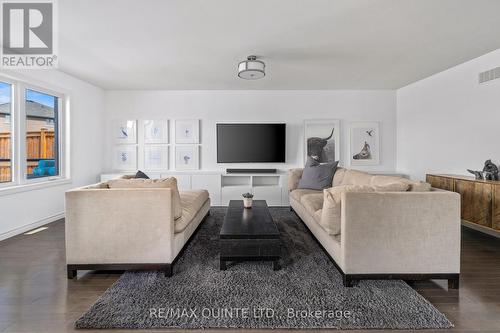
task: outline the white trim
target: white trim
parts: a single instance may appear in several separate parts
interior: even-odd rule
[[[25,184],[18,184],[8,187],[0,188],[0,196],[8,195],[23,192],[43,189],[56,186],[59,186],[72,183],[71,179],[58,178],[52,177],[44,178],[44,182],[36,182]]]
[[[0,189],[12,186],[17,183],[17,176],[16,172],[17,168],[17,159],[16,140],[17,136],[16,135],[18,118],[15,109],[17,105],[17,101],[14,99],[16,95],[17,84],[13,81],[11,79],[0,76],[0,81],[11,85],[10,94],[10,101],[11,105],[10,116],[10,164],[11,172],[10,170],[11,177],[11,181],[7,182],[0,183]]]
[[[0,76],[0,81],[8,83],[12,85],[12,90],[11,135],[12,152],[11,157],[11,182],[0,184],[0,196],[8,194],[58,185],[59,184],[70,183],[71,167],[70,158],[70,125],[69,121],[70,103],[70,91],[39,81],[25,78],[21,75],[6,75],[2,73]],[[55,125],[58,134],[57,138],[58,156],[58,175],[28,179],[26,173],[27,169],[26,150],[26,121],[25,98],[27,89],[51,95],[57,98],[57,117],[58,121]]]
[[[44,218],[32,223],[19,227],[1,234],[0,235],[0,241],[10,238],[28,231],[39,227],[44,225],[58,220],[65,217],[64,211],[60,213],[56,214]]]
[[[64,94],[29,83],[21,85],[22,95],[20,92],[19,96],[22,96],[22,100],[25,101],[26,93],[28,90],[52,96],[57,98],[56,116],[57,120],[57,124],[54,124],[57,143],[57,167],[58,175],[54,176],[47,176],[29,179],[27,176],[27,160],[23,159],[24,165],[21,165],[21,169],[23,173],[22,181],[20,177],[20,182],[26,184],[38,183],[48,181],[62,179],[66,179],[66,164],[67,158],[66,153],[68,150],[66,146],[67,145],[66,126],[66,97]],[[25,119],[21,122],[24,126],[22,133],[27,133],[26,128],[26,116],[25,103],[20,103],[20,119]],[[26,147],[26,137],[24,136],[21,140],[22,149],[21,156],[27,156]]]

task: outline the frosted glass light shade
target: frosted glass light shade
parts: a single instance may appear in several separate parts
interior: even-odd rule
[[[238,76],[243,79],[252,80],[263,78],[265,75],[265,63],[259,60],[256,60],[256,56],[249,56],[246,61],[240,62],[238,66]]]

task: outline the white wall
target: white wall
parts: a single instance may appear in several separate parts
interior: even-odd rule
[[[34,79],[39,85],[43,82],[59,87],[69,91],[71,103],[70,108],[71,177],[72,183],[58,186],[6,195],[0,195],[0,239],[6,238],[23,231],[40,223],[51,221],[53,218],[60,217],[64,210],[64,193],[67,189],[96,182],[103,169],[103,135],[104,131],[103,120],[104,95],[101,89],[63,73],[56,71],[30,70],[21,73],[23,79]],[[10,72],[9,75],[20,75]]]
[[[341,156],[346,166],[349,139],[347,127],[349,121],[379,121],[381,125],[381,164],[377,166],[358,167],[359,169],[391,171],[395,171],[396,133],[396,110],[395,91],[382,90],[378,91],[269,91],[256,90],[252,91],[106,91],[105,96],[106,124],[110,125],[117,119],[170,119],[170,129],[173,129],[173,119],[201,118],[201,168],[205,170],[219,170],[228,167],[273,167],[281,169],[303,165],[303,119],[341,119]],[[216,152],[215,123],[232,121],[287,122],[287,145],[286,164],[245,165],[217,165],[216,160]],[[108,130],[107,147],[106,171],[112,171],[112,153],[113,142],[111,134]],[[170,150],[170,170],[174,169],[174,150],[172,144]],[[171,143],[173,142],[173,136],[171,132]]]
[[[397,168],[399,172],[407,173],[416,178],[424,179],[426,173],[445,173],[468,174],[466,168],[481,170],[485,160],[491,158],[496,164],[500,163],[500,79],[478,85],[478,73],[500,66],[500,49],[397,90]]]

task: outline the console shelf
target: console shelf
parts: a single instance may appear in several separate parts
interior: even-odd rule
[[[221,177],[221,202],[223,206],[228,205],[230,200],[241,199],[241,194],[248,192],[254,194],[254,198],[258,200],[266,200],[269,206],[281,206],[288,205],[288,198],[287,193],[283,193],[284,175],[280,174],[240,174],[236,175],[232,174],[222,174]],[[286,202],[283,201],[283,197],[286,197]]]
[[[205,171],[199,170],[191,172],[168,171],[162,172],[145,172],[152,178],[157,178],[176,177],[179,190],[204,189],[209,190],[211,201],[213,206],[227,206],[230,200],[242,200],[242,194],[248,192],[254,194],[254,199],[259,200],[266,200],[268,206],[289,206],[288,194],[287,177],[287,172],[265,174],[261,173],[235,174],[230,174],[219,171]],[[129,173],[125,173],[105,174],[101,175],[101,181],[105,181],[110,179],[119,177],[125,174],[134,174],[134,171]]]

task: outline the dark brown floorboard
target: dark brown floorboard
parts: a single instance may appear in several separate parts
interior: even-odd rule
[[[64,222],[61,220],[48,225],[49,229],[33,235],[22,235],[0,242],[0,332],[74,332],[73,325],[74,321],[85,312],[108,287],[120,277],[120,273],[80,272],[77,280],[66,280],[64,245]],[[447,290],[446,281],[427,281],[410,284],[449,318],[455,325],[454,329],[436,331],[426,330],[422,332],[500,332],[500,240],[463,228],[462,237],[462,273],[459,290]],[[122,332],[145,332],[137,330],[118,330]],[[175,332],[180,330],[164,330],[168,332]],[[163,330],[153,330],[153,332],[163,332]],[[213,330],[204,330],[204,332],[213,332]],[[256,329],[251,332],[262,332]],[[281,329],[272,332],[283,332]],[[96,332],[90,330],[80,332]],[[383,332],[372,330],[367,332]]]

